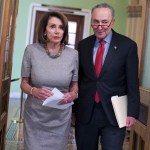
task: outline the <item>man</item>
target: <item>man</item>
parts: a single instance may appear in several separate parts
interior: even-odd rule
[[[76,120],[76,141],[78,150],[97,150],[98,146],[99,136],[101,144],[103,150],[121,150],[123,145],[124,137],[125,139],[126,127],[127,127],[132,127],[135,123],[138,116],[139,110],[139,96],[138,73],[138,64],[137,47],[136,43],[127,37],[117,33],[112,29],[115,21],[114,16],[114,9],[109,5],[104,3],[97,5],[92,9],[92,14],[91,25],[95,34],[79,42],[78,48],[79,54],[79,93],[78,98],[75,104]],[[111,101],[111,97],[116,95],[120,96],[127,95],[128,99],[126,126],[122,128],[119,128],[113,110]],[[101,63],[97,62],[97,55],[99,49],[105,51],[99,55],[99,58],[102,57]],[[99,67],[96,67],[97,63],[99,63]]]

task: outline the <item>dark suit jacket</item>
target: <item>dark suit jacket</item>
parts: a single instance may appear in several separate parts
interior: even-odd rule
[[[126,37],[113,31],[112,38],[105,61],[102,68],[100,76],[97,78],[94,70],[93,59],[93,50],[94,44],[96,37],[93,35],[79,42],[78,48],[79,54],[79,91],[78,98],[75,103],[75,107],[76,117],[77,121],[84,123],[88,123],[92,114],[94,103],[94,97],[97,88],[101,98],[101,102],[104,110],[109,121],[113,125],[117,125],[116,119],[113,110],[111,102],[111,97],[116,95],[120,96],[127,95],[128,97],[128,116],[131,116],[137,118],[139,113],[139,105],[140,99],[139,95],[138,72],[138,64],[137,47],[136,43],[127,37]]]

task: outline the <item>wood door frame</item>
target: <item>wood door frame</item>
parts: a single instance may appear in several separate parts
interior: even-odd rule
[[[81,38],[85,38],[89,36],[90,34],[91,19],[88,18],[91,18],[91,11],[87,9],[72,8],[68,7],[62,7],[49,5],[39,4],[32,3],[30,6],[29,16],[28,23],[27,36],[26,41],[26,45],[31,44],[33,43],[34,35],[35,20],[36,16],[36,12],[39,11],[44,11],[46,12],[54,10],[55,12],[56,10],[59,11],[64,12],[69,14],[76,15],[84,16],[85,18],[83,32],[83,37]]]
[[[4,0],[2,0],[4,5],[0,7],[3,9],[3,10],[2,14],[0,20],[1,18],[1,29],[0,48],[0,150],[4,150],[5,148],[5,141],[7,124],[8,112],[9,97],[10,87],[11,78],[12,66],[12,59],[13,51],[14,39],[16,23],[16,18],[18,10],[18,6],[19,0],[7,0],[7,2]]]

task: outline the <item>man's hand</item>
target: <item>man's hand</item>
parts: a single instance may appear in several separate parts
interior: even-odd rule
[[[136,121],[137,120],[133,117],[128,116],[126,120],[126,127],[133,127],[131,126],[135,125]]]

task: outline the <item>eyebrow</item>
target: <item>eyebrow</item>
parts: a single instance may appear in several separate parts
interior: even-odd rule
[[[108,22],[110,21],[105,19],[103,20],[94,19],[91,21],[100,22]]]

